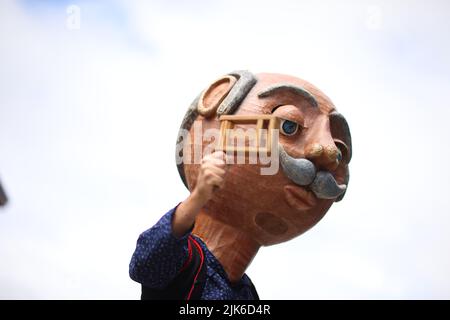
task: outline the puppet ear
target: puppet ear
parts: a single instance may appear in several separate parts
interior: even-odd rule
[[[198,103],[197,108],[198,113],[206,118],[210,118],[216,115],[217,109],[221,103],[225,98],[233,87],[237,80],[235,77],[228,75],[222,77],[211,84],[201,95]]]

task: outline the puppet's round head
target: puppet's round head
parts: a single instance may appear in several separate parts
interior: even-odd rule
[[[351,137],[347,122],[324,93],[306,81],[287,75],[262,73],[254,75],[247,71],[237,71],[218,79],[210,85],[195,99],[183,120],[177,143],[178,170],[185,185],[191,190],[195,187],[200,161],[203,155],[216,149],[222,149],[232,156],[223,188],[217,191],[204,209],[209,216],[244,232],[261,245],[269,245],[286,241],[301,234],[316,224],[325,214],[333,203],[343,198],[349,181],[349,164],[352,153]],[[245,136],[243,144],[239,147],[239,137]]]

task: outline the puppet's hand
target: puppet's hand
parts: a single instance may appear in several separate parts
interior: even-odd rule
[[[215,189],[221,188],[224,182],[224,177],[226,173],[225,153],[221,151],[218,151],[206,156],[202,159],[202,163],[200,167],[200,171],[198,175],[196,185],[193,192],[198,198],[204,204],[211,198]]]

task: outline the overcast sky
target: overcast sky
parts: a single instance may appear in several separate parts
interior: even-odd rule
[[[0,178],[10,198],[9,206],[0,209],[0,299],[138,299],[141,287],[128,278],[128,265],[139,233],[150,227],[167,211],[189,195],[178,176],[174,160],[175,138],[182,118],[191,100],[214,79],[235,69],[290,74],[310,81],[326,93],[349,122],[354,142],[349,189],[344,200],[334,205],[320,223],[305,234],[287,243],[261,249],[247,272],[263,299],[393,299],[450,298],[449,126],[450,112],[450,3],[446,1],[267,1],[88,1],[23,1],[1,0],[0,8]]]

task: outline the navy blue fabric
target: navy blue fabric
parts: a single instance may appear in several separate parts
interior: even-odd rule
[[[136,248],[131,259],[129,267],[130,277],[135,281],[151,288],[160,289],[166,287],[179,271],[188,257],[188,240],[189,232],[180,238],[176,238],[172,232],[172,218],[176,207],[169,211],[151,228],[141,234],[138,239]],[[206,269],[206,283],[202,294],[201,299],[206,300],[252,300],[257,297],[253,297],[251,289],[251,281],[245,273],[238,283],[232,284],[229,280],[221,264],[208,249],[201,239],[194,236],[197,241],[201,245],[205,256]]]

